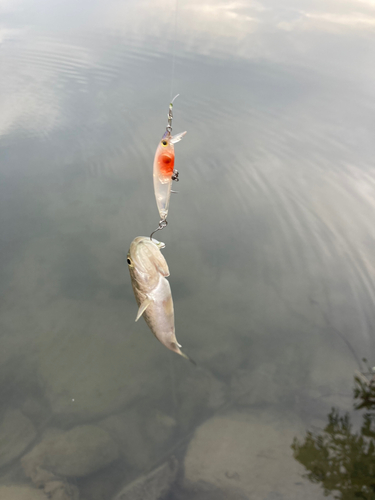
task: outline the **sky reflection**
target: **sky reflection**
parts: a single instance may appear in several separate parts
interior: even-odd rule
[[[174,43],[177,57],[180,61],[190,53],[222,58],[244,58],[249,60],[277,62],[290,67],[313,68],[317,71],[346,71],[348,65],[352,65],[354,81],[358,77],[363,81],[362,86],[373,96],[373,85],[365,83],[374,77],[375,44],[369,43],[369,37],[373,38],[375,25],[375,5],[372,0],[338,1],[315,1],[305,2],[302,9],[300,1],[292,0],[280,4],[273,1],[238,2],[208,1],[178,2],[175,33],[175,1],[141,2],[130,1],[86,2],[46,2],[42,0],[1,0],[0,5],[0,35],[2,76],[0,82],[0,135],[9,134],[12,129],[22,128],[33,134],[45,134],[67,122],[60,89],[66,79],[74,79],[78,86],[77,91],[85,91],[87,86],[87,71],[101,66],[111,79],[107,58],[108,37],[105,41],[100,34],[104,31],[118,40],[119,59],[122,52],[139,53],[139,45],[147,47],[152,57],[164,52],[170,52]],[[68,44],[63,34],[66,29],[72,34]],[[111,63],[115,74],[121,60]]]
[[[375,349],[375,268],[373,264],[375,199],[374,142],[374,1],[271,1],[179,1],[176,17],[174,1],[56,0],[0,1],[0,136],[1,308],[4,331],[0,352],[6,359],[22,355],[48,385],[50,367],[59,392],[55,408],[77,389],[84,400],[87,388],[99,413],[104,409],[110,389],[126,379],[128,367],[123,362],[130,342],[140,343],[137,354],[149,368],[133,361],[130,379],[149,386],[150,358],[156,363],[168,357],[143,324],[133,322],[136,310],[125,262],[129,242],[137,235],[150,234],[159,222],[152,187],[152,162],[157,144],[165,129],[169,98],[180,92],[174,108],[173,132],[189,131],[176,148],[176,166],[180,171],[179,195],[171,200],[170,225],[162,234],[175,304],[177,335],[186,350],[204,366],[216,352],[231,385],[237,376],[276,394],[271,411],[294,407],[300,396],[306,419],[330,405],[329,396],[347,391],[359,359]],[[230,357],[236,359],[240,351],[237,374],[226,363]],[[159,376],[166,376],[167,363],[161,362]],[[95,397],[98,382],[102,399]]]

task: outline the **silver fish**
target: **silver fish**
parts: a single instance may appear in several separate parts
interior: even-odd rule
[[[143,315],[144,319],[154,335],[159,341],[169,349],[189,360],[193,362],[189,357],[182,352],[175,336],[174,311],[170,285],[166,277],[170,275],[168,266],[166,261],[160,250],[165,247],[164,243],[158,241],[149,237],[140,236],[135,238],[132,242],[127,256],[127,260],[134,294],[139,308],[135,322]]]

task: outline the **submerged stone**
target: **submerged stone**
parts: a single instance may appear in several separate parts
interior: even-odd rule
[[[172,458],[171,460],[165,463],[148,474],[140,477],[125,487],[117,494],[113,500],[160,500],[167,494],[176,478],[178,469],[178,463],[176,459]]]
[[[165,354],[152,335],[142,327],[141,323],[131,327],[138,330],[136,335],[123,331],[123,317],[119,317],[120,311],[116,308],[111,312],[112,304],[78,304],[67,301],[59,301],[54,306],[62,310],[55,315],[62,317],[53,334],[49,332],[40,336],[40,351],[38,361],[38,374],[41,386],[55,416],[66,425],[76,424],[103,417],[127,407],[136,400],[143,397],[154,399],[162,397],[165,386],[165,379],[169,374],[164,368]],[[108,315],[112,313],[113,317],[109,320]]]
[[[80,477],[88,475],[108,465],[114,461],[119,457],[119,453],[117,445],[105,430],[93,425],[86,425],[76,427],[69,431],[53,436],[45,438],[26,455],[22,459],[22,465],[27,476],[31,478],[36,485],[43,485],[53,480],[53,476],[76,477]]]
[[[188,377],[182,379],[177,392],[178,404],[177,411],[178,423],[181,429],[185,432],[192,428],[197,422],[219,408],[224,404],[226,389],[225,384],[220,381],[208,371],[203,369],[198,368]]]
[[[36,436],[36,431],[33,424],[28,418],[24,416],[20,410],[7,410],[0,425],[0,467],[4,466],[22,454],[28,446],[32,443]]]
[[[137,410],[132,408],[128,411],[120,414],[109,416],[98,423],[98,425],[108,431],[118,445],[121,454],[130,468],[141,471],[146,469],[151,466],[152,454],[152,448],[143,427],[143,420]]]
[[[235,412],[226,415],[212,418],[199,427],[190,443],[185,457],[183,489],[192,493],[218,490],[227,492],[229,498],[246,496],[254,500],[263,500],[267,498],[273,498],[293,500],[319,500],[324,498],[323,491],[319,486],[314,485],[303,479],[304,468],[293,457],[291,446],[294,437],[300,434],[303,427],[300,421],[275,416],[270,413],[263,412],[243,413]]]
[[[146,414],[132,407],[131,409],[120,414],[109,416],[98,423],[99,426],[107,430],[118,445],[121,455],[127,464],[129,469],[141,472],[150,468],[158,459],[162,453],[165,453],[165,447],[170,441],[175,431],[176,426],[176,422],[172,417],[154,409],[148,409]]]
[[[0,496],[1,500],[48,500],[48,497],[40,490],[26,486],[0,486]]]

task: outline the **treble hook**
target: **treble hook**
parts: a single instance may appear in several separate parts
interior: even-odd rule
[[[173,104],[174,100],[180,95],[178,93],[172,100],[169,105],[169,109],[167,117],[168,117],[168,124],[166,128],[167,132],[171,132],[172,130],[172,129],[173,111],[172,113]]]
[[[164,229],[167,225],[168,223],[166,219],[161,219],[159,222],[158,228],[153,231],[150,236],[150,240],[152,240],[152,238],[153,234],[160,230]]]
[[[175,169],[174,168],[173,173],[171,179],[174,181],[178,182],[179,180],[179,171]]]

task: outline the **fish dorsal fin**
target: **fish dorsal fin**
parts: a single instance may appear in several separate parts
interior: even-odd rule
[[[137,322],[138,320],[142,315],[150,304],[153,302],[152,299],[148,298],[146,298],[141,304],[138,311],[137,316],[135,320]]]

